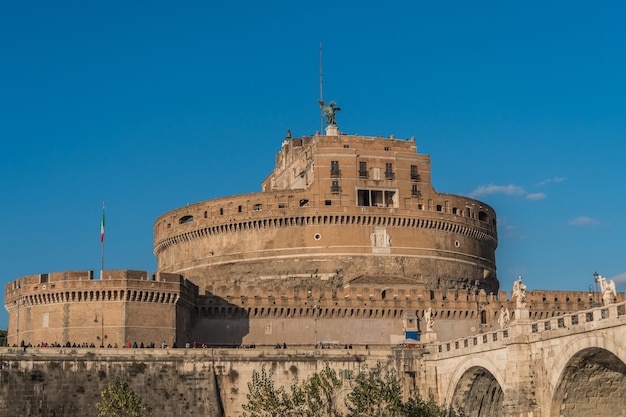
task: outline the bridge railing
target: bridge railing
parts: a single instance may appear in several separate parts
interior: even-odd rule
[[[433,345],[435,353],[442,353],[454,351],[459,351],[472,349],[473,350],[480,346],[490,345],[489,348],[497,344],[502,344],[504,340],[510,337],[510,330],[507,328],[490,332],[474,335],[459,339],[437,343]]]
[[[433,343],[428,350],[436,354],[445,354],[449,352],[453,354],[463,354],[465,350],[484,350],[496,348],[508,342],[515,336],[535,334],[564,329],[571,331],[583,331],[590,326],[597,326],[599,322],[614,319],[626,319],[626,302],[621,302],[574,313],[557,316],[532,322],[525,320],[514,320],[509,327],[449,341]]]
[[[550,318],[537,321],[531,324],[531,333],[540,333],[553,330],[569,328],[573,328],[577,326],[583,326],[588,323],[597,322],[610,319],[618,319],[623,316],[626,316],[626,302],[612,304],[605,306],[592,308],[592,309]]]

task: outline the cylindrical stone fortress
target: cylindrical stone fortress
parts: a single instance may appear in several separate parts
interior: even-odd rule
[[[341,135],[331,136],[318,135],[285,140],[277,156],[274,172],[262,183],[262,192],[215,199],[193,204],[168,212],[157,219],[154,226],[155,248],[159,271],[183,274],[205,291],[214,292],[219,286],[252,285],[268,288],[287,286],[343,286],[353,283],[397,283],[423,285],[430,289],[455,288],[496,293],[498,289],[495,261],[495,250],[497,246],[496,215],[491,207],[479,201],[461,196],[439,193],[431,187],[430,156],[417,153],[416,141],[390,138]]]

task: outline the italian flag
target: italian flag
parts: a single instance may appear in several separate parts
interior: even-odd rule
[[[101,232],[101,236],[100,237],[101,243],[104,243],[105,227],[105,215],[104,208],[104,204],[103,202],[102,211]]]

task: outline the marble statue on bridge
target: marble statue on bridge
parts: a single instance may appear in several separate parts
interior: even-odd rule
[[[599,275],[597,280],[600,285],[602,296],[603,305],[606,306],[614,302],[614,298],[617,294],[614,280],[609,280]]]
[[[424,316],[425,322],[426,332],[432,332],[434,323],[433,316],[432,308],[430,306],[428,309],[424,311]]]
[[[502,307],[498,318],[498,322],[500,326],[500,328],[504,329],[509,327],[510,320],[510,316],[509,309],[504,307]]]
[[[522,277],[521,276],[514,282],[512,296],[516,298],[516,308],[525,308],[526,306],[525,300],[526,296],[525,292],[526,286],[522,281]]]

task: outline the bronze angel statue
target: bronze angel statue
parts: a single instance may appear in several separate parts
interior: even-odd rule
[[[336,126],[336,112],[342,110],[336,106],[336,101],[333,100],[326,105],[324,101],[318,99],[318,103],[319,103],[326,117],[326,121],[329,126]]]

